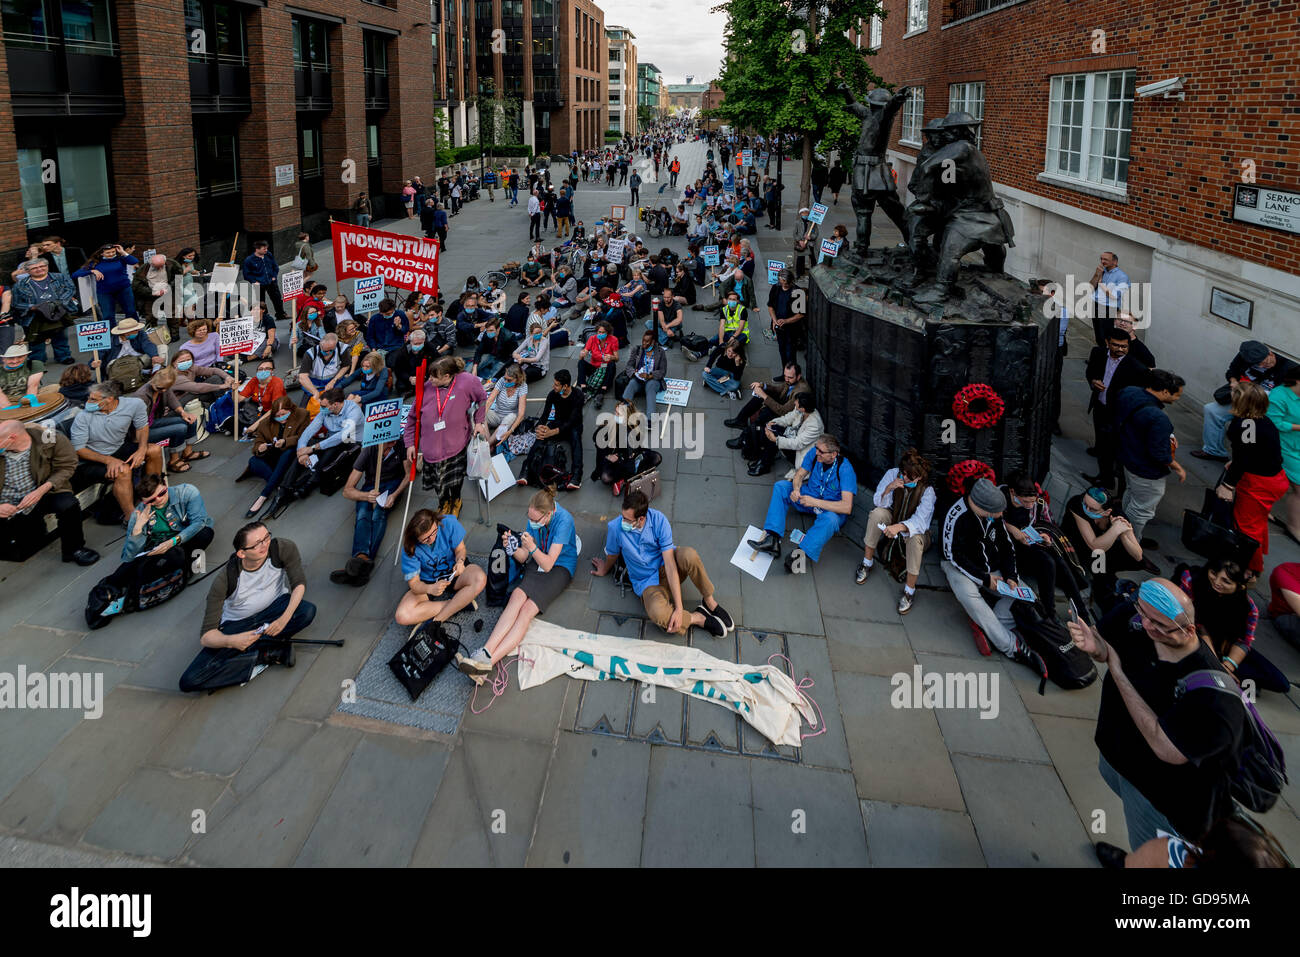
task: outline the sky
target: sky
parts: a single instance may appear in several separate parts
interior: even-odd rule
[[[665,74],[665,82],[675,84],[685,83],[687,73],[694,76],[693,83],[707,83],[718,75],[722,58],[722,39],[726,16],[707,12],[718,0],[707,0],[702,4],[688,0],[595,0],[604,13],[606,25],[626,26],[634,35],[638,62],[651,62]]]

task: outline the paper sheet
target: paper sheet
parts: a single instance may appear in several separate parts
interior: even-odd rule
[[[764,581],[773,561],[773,557],[770,553],[757,551],[745,543],[751,539],[758,540],[763,538],[766,533],[753,525],[749,525],[731,559],[731,564],[754,577],[760,581]]]

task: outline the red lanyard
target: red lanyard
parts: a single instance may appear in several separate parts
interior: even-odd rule
[[[440,421],[443,417],[443,411],[450,398],[452,389],[450,386],[448,390],[448,395],[446,399],[439,399],[440,389],[435,386],[435,401],[437,414]]]

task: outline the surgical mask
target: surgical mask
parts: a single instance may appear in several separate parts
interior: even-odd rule
[[[735,299],[728,299],[728,305],[733,308],[739,305],[739,301]]]
[[[283,412],[274,416],[276,422],[283,423],[287,421],[290,416],[290,412]]]
[[[321,357],[327,359],[332,357],[334,353],[334,349],[326,350],[322,348],[320,352]]]
[[[630,522],[622,518],[621,523],[622,530],[628,532],[635,532],[638,530],[636,525],[634,522]]]
[[[486,330],[484,334],[486,338],[490,339],[494,339],[496,336],[496,332],[491,330]]]
[[[425,343],[421,342],[414,342],[410,344],[410,348],[412,352],[417,352],[421,351],[424,347]]]
[[[192,360],[185,360],[177,363],[177,369],[180,371],[188,371],[194,364]]]
[[[528,519],[527,526],[529,533],[535,533],[539,531],[545,526],[544,523],[536,522]]]
[[[597,335],[598,340],[604,342],[607,338],[608,334],[604,332],[598,332]]]
[[[532,340],[536,342],[542,340],[542,335],[539,333],[532,335]]]
[[[98,402],[88,401],[85,405],[85,411],[93,413],[99,411],[100,406]]]
[[[913,481],[904,483],[904,488],[915,488],[919,483],[918,479]]]
[[[1104,512],[1095,512],[1085,507],[1081,507],[1084,515],[1092,519],[1102,519]]]
[[[363,369],[364,377],[368,380],[373,378],[378,374],[373,370]]]
[[[273,375],[273,370],[258,370],[256,373],[256,378],[261,382],[266,383]]]

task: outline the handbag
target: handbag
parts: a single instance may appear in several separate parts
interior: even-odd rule
[[[402,648],[387,663],[396,678],[410,694],[412,702],[416,700],[452,659],[457,650],[465,651],[458,637],[449,636],[446,631],[448,624],[455,628],[459,636],[459,626],[453,623],[429,621],[418,627]]]
[[[638,491],[645,495],[648,502],[653,502],[660,492],[660,479],[659,470],[655,468],[635,477],[628,482],[627,491]]]
[[[1205,558],[1223,558],[1231,560],[1246,568],[1259,547],[1259,543],[1249,536],[1234,528],[1231,514],[1232,504],[1218,498],[1213,488],[1207,488],[1200,513],[1188,509],[1184,511],[1181,540],[1183,545],[1194,553]]]

